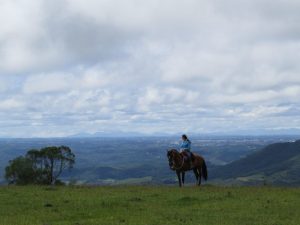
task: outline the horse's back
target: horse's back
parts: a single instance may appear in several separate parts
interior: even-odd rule
[[[204,161],[204,159],[201,155],[197,153],[193,153],[195,159],[198,159],[200,161]]]

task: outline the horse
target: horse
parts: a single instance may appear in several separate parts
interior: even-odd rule
[[[184,185],[185,177],[185,172],[191,170],[193,170],[194,173],[196,178],[196,185],[200,186],[201,184],[201,177],[203,177],[206,181],[208,176],[207,171],[207,167],[205,161],[203,157],[197,154],[192,153],[192,162],[190,166],[190,163],[186,162],[185,157],[183,152],[181,153],[179,152],[175,149],[171,149],[167,151],[167,155],[169,162],[170,169],[176,171],[179,183],[179,187],[183,187],[181,186]]]

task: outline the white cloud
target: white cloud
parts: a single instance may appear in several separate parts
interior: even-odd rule
[[[56,73],[51,73],[49,74],[41,74],[30,76],[24,83],[24,89],[23,89],[25,94],[40,93],[55,92],[59,92],[64,91],[71,88],[72,83],[74,83],[74,77],[72,74]]]
[[[25,104],[21,101],[19,101],[15,99],[7,99],[0,101],[0,110],[10,111],[15,110],[22,107]]]
[[[131,130],[151,133],[160,131],[177,132],[181,130],[199,132],[210,132],[234,129],[247,130],[278,127],[299,127],[300,67],[299,61],[300,55],[299,2],[292,0],[285,1],[255,0],[250,2],[213,0],[161,1],[156,0],[143,2],[136,0],[123,1],[119,0],[65,0],[61,1],[3,0],[0,3],[0,58],[0,99],[1,117],[0,122],[10,135],[26,135],[30,130],[32,134],[53,135],[57,129],[61,135],[84,131],[91,132],[99,130]]]
[[[23,92],[26,94],[48,93],[52,92],[55,93],[66,92],[74,90],[85,90],[101,88],[114,82],[115,82],[116,76],[107,72],[96,67],[90,68],[77,68],[73,71],[69,72],[52,72],[48,73],[34,74],[27,76],[23,84]]]

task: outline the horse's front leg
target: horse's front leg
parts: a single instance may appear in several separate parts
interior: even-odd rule
[[[182,172],[182,185],[184,185],[185,181],[185,172]]]
[[[182,185],[181,177],[181,173],[178,171],[176,171],[176,172],[178,179],[179,183],[179,187],[183,186]]]

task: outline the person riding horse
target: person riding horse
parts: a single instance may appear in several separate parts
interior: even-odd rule
[[[187,161],[192,168],[192,159],[191,146],[191,142],[188,138],[187,135],[183,134],[182,137],[182,142],[180,146],[180,152],[184,155],[186,163]]]
[[[208,177],[208,175],[206,163],[203,157],[200,155],[196,153],[192,153],[191,150],[191,142],[185,134],[183,135],[182,136],[182,142],[180,146],[180,151],[177,150],[179,149],[171,149],[167,150],[167,157],[169,162],[169,166],[171,170],[175,171],[177,175],[180,188],[183,184],[184,186],[185,178],[185,172],[192,170],[194,173],[197,181],[196,184],[200,186],[201,184],[201,180],[202,176],[206,181]]]

